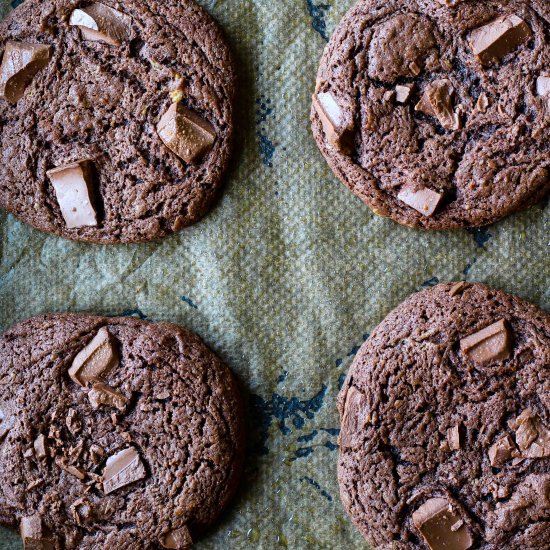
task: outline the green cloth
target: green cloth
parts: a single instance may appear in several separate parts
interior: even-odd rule
[[[106,314],[137,314],[152,320],[171,320],[197,332],[239,374],[249,407],[249,456],[240,494],[213,531],[196,545],[196,549],[246,548],[341,549],[368,548],[346,516],[340,503],[336,477],[338,417],[335,406],[339,386],[360,344],[388,312],[414,291],[441,281],[464,279],[489,283],[550,309],[549,212],[548,202],[482,230],[429,233],[408,229],[376,216],[336,180],[318,150],[310,133],[309,110],[318,64],[327,37],[354,0],[202,0],[203,4],[226,30],[235,51],[240,72],[238,146],[223,196],[212,213],[196,226],[153,244],[108,247],[73,243],[38,232],[1,212],[0,330],[34,314],[51,311],[88,311]],[[20,548],[17,537],[0,530],[0,550]]]

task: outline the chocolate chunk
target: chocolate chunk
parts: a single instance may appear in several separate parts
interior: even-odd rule
[[[104,455],[104,451],[101,447],[96,444],[92,444],[90,447],[90,457],[93,463],[97,464],[101,460]]]
[[[95,3],[80,9],[76,9],[72,12],[70,20],[70,25],[79,27],[83,40],[103,42],[115,46],[119,46],[125,41],[129,40],[130,30],[130,21],[129,17],[118,11],[110,7],[100,3]]]
[[[416,62],[415,63],[414,61],[409,64],[409,68],[411,72],[414,76],[418,76],[421,72],[421,69]]]
[[[502,319],[497,322],[465,338],[460,341],[460,347],[461,351],[476,363],[482,366],[486,365],[495,361],[502,361],[508,358],[511,353],[511,336],[505,320]]]
[[[36,479],[28,484],[26,488],[29,491],[41,486],[45,483],[44,479]]]
[[[454,296],[459,294],[466,288],[467,284],[465,281],[461,281],[455,284],[454,284],[449,293],[451,297],[455,297]]]
[[[407,186],[400,191],[397,198],[420,213],[426,216],[432,216],[439,205],[444,195],[427,188],[424,188],[417,190]]]
[[[447,430],[447,438],[450,450],[459,450],[461,447],[461,442],[460,429],[459,425],[455,425]]]
[[[105,327],[102,327],[88,345],[77,354],[69,371],[70,377],[78,384],[84,387],[91,382],[100,381],[109,374],[109,372],[117,366],[119,362],[119,357],[118,352],[114,338]]]
[[[398,85],[395,87],[396,97],[396,101],[403,104],[407,102],[414,88],[414,85]]]
[[[538,416],[533,413],[530,409],[526,409],[514,420],[510,421],[508,426],[515,431],[516,444],[521,451],[521,458],[542,458],[550,456],[550,431],[544,424]]]
[[[55,445],[59,446],[63,444],[63,442],[61,439],[61,433],[60,429],[54,426],[50,426],[47,438],[49,439],[53,439],[55,443]]]
[[[0,408],[0,444],[9,432],[11,428],[5,414]]]
[[[472,31],[470,37],[470,46],[473,52],[478,58],[483,65],[488,65],[494,62],[498,62],[507,54],[511,52],[520,45],[527,42],[532,37],[532,31],[525,21],[515,15],[510,15],[498,18],[487,24]]]
[[[38,515],[27,517],[22,517],[20,525],[20,532],[24,547],[25,550],[53,550],[54,546],[51,540],[47,538],[46,532],[43,526],[41,517]]]
[[[523,451],[525,451],[537,437],[538,433],[535,427],[534,421],[535,417],[529,409],[526,409],[510,424],[516,432],[516,441],[519,448]]]
[[[24,94],[26,89],[39,71],[47,66],[52,56],[53,50],[51,46],[21,42],[8,41],[6,44],[4,54],[0,68],[0,98],[4,99],[12,103],[16,103]]]
[[[476,103],[476,109],[480,112],[485,112],[487,109],[489,105],[489,101],[485,93],[481,93]]]
[[[490,447],[488,453],[491,466],[496,467],[503,467],[513,456],[513,452],[517,449],[509,435],[507,435],[502,437],[494,444]]]
[[[343,446],[352,446],[356,441],[358,432],[360,432],[365,423],[368,404],[365,395],[354,387],[350,387],[347,393],[345,403],[340,436],[340,444]]]
[[[98,409],[102,405],[114,407],[122,411],[124,410],[128,401],[125,396],[107,385],[103,383],[95,383],[88,394],[89,401],[94,409]]]
[[[35,440],[33,444],[35,455],[38,458],[44,458],[47,456],[46,439],[43,434],[39,434]]]
[[[62,457],[56,457],[55,462],[57,466],[73,476],[81,480],[84,480],[87,474],[81,469],[72,465],[68,464],[66,459]]]
[[[395,91],[394,90],[390,90],[385,92],[383,97],[386,102],[391,102],[395,100],[397,95]]]
[[[412,515],[413,523],[419,531],[431,550],[466,550],[472,546],[473,540],[468,529],[464,523],[459,523],[462,519],[449,502],[443,498],[432,498],[426,502],[417,510]]]
[[[465,0],[437,0],[439,3],[448,7],[453,7],[464,1]]]
[[[183,526],[184,527],[171,531],[163,536],[160,541],[161,545],[163,548],[179,550],[185,550],[191,547],[193,543],[191,536],[187,527]]]
[[[174,153],[181,158],[187,163],[192,163],[204,156],[207,152],[211,150],[216,139],[216,133],[214,127],[207,121],[186,107],[181,103],[173,103],[160,120],[157,126],[157,131],[159,136],[165,145]]]
[[[108,458],[103,474],[103,489],[106,495],[122,487],[144,478],[146,474],[144,466],[138,453],[134,448],[130,447]]]
[[[93,203],[94,191],[91,163],[87,159],[55,168],[48,171],[47,175],[51,181],[64,219],[69,229],[87,226],[97,226],[97,218]]]
[[[81,480],[85,479],[86,473],[81,469],[71,465],[67,465],[64,469],[69,473],[75,477],[76,477]]]
[[[313,96],[313,105],[322,123],[324,132],[327,140],[336,150],[343,154],[351,154],[352,150],[354,128],[353,123],[346,121],[345,113],[331,92],[322,92]]]
[[[84,440],[80,439],[75,445],[71,445],[69,448],[69,452],[68,454],[71,460],[75,461],[79,459],[82,454],[84,445]]]
[[[495,500],[502,500],[508,498],[510,495],[510,491],[508,487],[499,485],[496,483],[492,483],[490,487],[492,495]]]
[[[445,79],[440,79],[434,81],[428,85],[421,99],[415,107],[415,110],[423,112],[428,115],[436,117],[444,129],[456,130],[462,128],[462,123],[458,114],[454,112],[453,107],[454,88],[449,80]]]
[[[539,76],[537,79],[536,86],[537,94],[540,96],[549,96],[550,94],[550,76]]]
[[[66,425],[70,433],[74,435],[78,434],[82,429],[82,425],[79,419],[75,410],[71,408],[68,411],[66,419]]]

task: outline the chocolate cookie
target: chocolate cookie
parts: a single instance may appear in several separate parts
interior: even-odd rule
[[[188,548],[200,533],[214,522],[235,491],[243,460],[243,430],[241,401],[235,380],[224,364],[194,335],[166,322],[155,324],[128,318],[108,318],[71,314],[35,317],[10,329],[0,337],[0,523],[20,530],[26,548],[100,549]]]
[[[518,298],[479,284],[442,284],[412,296],[386,317],[359,351],[339,396],[338,405],[342,421],[338,473],[342,503],[357,527],[373,548],[398,550],[413,549],[450,550],[544,550],[550,546],[550,315]]]
[[[0,70],[0,137],[3,151],[0,166],[0,204],[24,221],[41,230],[75,240],[104,243],[147,241],[173,232],[198,221],[209,210],[216,196],[229,161],[233,130],[234,66],[226,41],[216,23],[192,0],[104,0],[97,2],[74,0],[26,0],[0,24],[0,50],[4,53]]]
[[[550,127],[550,5],[547,0],[361,0],[341,22],[324,53],[318,75],[311,116],[314,135],[320,149],[336,175],[376,213],[405,225],[429,229],[444,229],[487,225],[515,211],[531,206],[550,194],[550,146],[547,137]]]

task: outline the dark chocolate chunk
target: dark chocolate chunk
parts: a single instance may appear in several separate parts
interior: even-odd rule
[[[187,527],[183,525],[183,527],[173,530],[164,535],[161,539],[161,546],[164,548],[178,550],[185,550],[191,547],[193,543],[191,536]]]
[[[502,437],[494,444],[490,447],[488,453],[491,465],[494,467],[501,467],[511,460],[514,452],[516,448],[512,440],[509,435],[507,435]]]
[[[90,453],[90,457],[93,463],[97,464],[101,460],[105,453],[104,452],[103,448],[96,444],[92,444],[89,451]]]
[[[9,432],[11,428],[5,414],[0,408],[0,444],[5,437],[6,437]]]
[[[460,116],[453,111],[453,103],[454,89],[450,81],[446,79],[442,79],[431,82],[427,87],[421,99],[414,109],[425,113],[425,114],[436,117],[444,129],[457,130],[462,127]]]
[[[385,92],[383,97],[385,102],[392,102],[397,99],[397,95],[396,91],[392,90],[390,90]]]
[[[521,452],[521,458],[542,458],[550,456],[550,431],[544,424],[538,416],[533,413],[530,409],[525,409],[518,417],[510,422],[509,425],[515,432],[515,437],[516,443]]]
[[[105,327],[102,327],[86,347],[77,354],[69,371],[70,377],[78,384],[82,386],[86,386],[92,382],[100,381],[108,375],[119,363],[119,355],[115,340]]]
[[[472,359],[476,363],[483,366],[496,361],[502,361],[508,358],[511,353],[511,338],[509,330],[505,320],[502,319],[497,322],[461,340],[460,345],[462,352]]]
[[[396,95],[396,101],[403,104],[407,102],[413,90],[413,85],[397,85],[395,89]]]
[[[83,40],[103,42],[115,46],[119,46],[129,39],[130,31],[130,18],[122,13],[106,5],[99,3],[93,3],[88,6],[76,9],[72,13],[70,19],[70,25],[79,26]]]
[[[398,199],[422,214],[426,216],[432,216],[437,209],[443,197],[442,194],[427,188],[421,188],[416,190],[411,186],[406,186],[398,193]]]
[[[460,426],[456,425],[447,430],[447,437],[448,443],[450,450],[460,450],[461,446],[461,441]]]
[[[450,296],[454,296],[458,295],[467,287],[467,283],[465,281],[461,281],[453,285],[450,291]]]
[[[367,400],[363,393],[352,386],[348,391],[345,404],[344,413],[340,435],[340,445],[345,446],[351,446],[356,443],[358,436],[360,437],[362,429],[367,419]]]
[[[25,517],[21,518],[20,529],[20,533],[24,546],[24,550],[54,550],[54,546],[51,540],[47,538],[46,532],[43,526],[42,519],[38,514],[33,516]]]
[[[337,150],[342,153],[346,154],[351,151],[350,144],[353,138],[353,125],[346,121],[344,112],[334,96],[331,92],[322,92],[313,96],[313,105],[321,120],[327,141]]]
[[[47,174],[53,185],[59,206],[68,229],[78,228],[97,225],[97,217],[94,205],[94,188],[90,161],[84,160],[55,168],[48,171]]]
[[[437,0],[439,3],[448,7],[453,7],[464,1],[465,0]]]
[[[86,477],[86,473],[80,468],[68,463],[67,459],[63,457],[56,457],[55,462],[57,466],[71,475],[80,480],[84,480]]]
[[[16,103],[24,96],[25,91],[36,75],[40,70],[47,66],[52,56],[53,50],[52,46],[23,42],[7,41],[5,47],[4,54],[0,68],[0,98],[4,99],[12,103]]]
[[[35,455],[38,459],[45,458],[47,455],[46,437],[42,434],[39,434],[35,440],[33,444]]]
[[[419,531],[431,550],[467,550],[472,546],[473,540],[467,527],[465,526],[461,517],[451,504],[444,498],[432,498],[427,501],[419,508],[414,512],[412,516],[414,524]]]
[[[409,68],[411,72],[414,76],[419,76],[421,72],[421,69],[418,64],[414,61],[409,64]]]
[[[103,474],[102,482],[103,484],[103,491],[107,494],[115,491],[120,488],[146,477],[146,472],[141,459],[136,449],[130,447],[119,452],[108,458]]]
[[[500,17],[489,23],[472,31],[470,38],[470,45],[473,52],[484,65],[499,61],[506,55],[514,50],[520,45],[525,43],[532,37],[532,32],[526,21],[515,15],[509,15]]]
[[[209,122],[202,118],[179,102],[180,103],[173,103],[168,110],[162,117],[157,126],[157,131],[164,144],[174,153],[188,163],[194,163],[205,155],[214,145],[216,138],[216,132],[213,126]]]
[[[81,497],[74,502],[70,507],[72,514],[73,519],[77,525],[81,525],[81,526],[89,524],[94,517],[94,507],[92,503],[85,497]]]
[[[476,103],[476,110],[483,113],[486,112],[489,105],[490,104],[488,99],[485,93],[481,93],[478,98],[477,102]]]
[[[82,428],[82,424],[80,420],[76,411],[72,408],[70,408],[67,413],[66,421],[66,425],[69,431],[72,435],[76,435],[80,432]]]

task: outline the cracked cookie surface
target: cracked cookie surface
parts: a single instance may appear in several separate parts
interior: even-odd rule
[[[208,212],[217,196],[229,161],[233,131],[234,65],[223,33],[208,14],[192,0],[101,0],[102,9],[114,8],[126,26],[119,44],[88,40],[73,19],[75,10],[88,9],[92,2],[76,0],[26,0],[0,24],[1,50],[11,41],[52,46],[51,59],[32,80],[16,104],[0,99],[0,137],[2,145],[2,161],[0,165],[0,204],[25,222],[41,230],[75,240],[104,243],[147,241],[170,234],[198,221]],[[58,167],[89,159],[93,164],[93,202],[97,215],[97,224],[72,228],[66,221],[48,173]],[[203,150],[176,154],[160,138],[157,126],[174,100],[200,118],[202,126],[212,133]],[[195,127],[195,142],[202,130]]]
[[[376,328],[357,355],[339,396],[338,405],[342,423],[338,472],[342,502],[352,520],[373,548],[400,550],[424,549],[542,550],[550,545],[550,380],[547,373],[550,363],[550,315],[515,296],[478,284],[443,284],[416,294],[399,306]]]
[[[15,326],[0,336],[0,524],[32,532],[45,548],[87,549],[108,548],[188,548],[192,541],[214,522],[235,491],[243,459],[242,405],[237,385],[229,369],[193,334],[169,323],[151,323],[128,318],[107,318],[74,314],[38,316]]]
[[[473,1],[448,2],[435,0],[361,0],[346,16],[336,30],[322,57],[311,116],[314,136],[324,157],[340,180],[377,213],[405,225],[429,229],[442,229],[483,226],[538,202],[550,193],[550,146],[547,137],[550,126],[550,92],[545,84],[550,64],[550,6],[545,0]],[[322,100],[330,93],[330,103]]]

